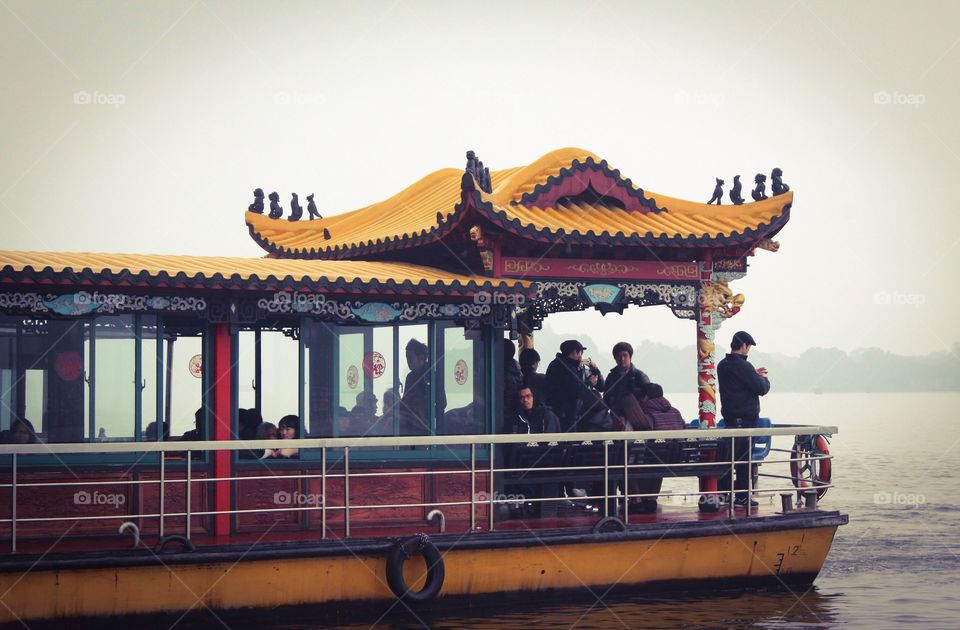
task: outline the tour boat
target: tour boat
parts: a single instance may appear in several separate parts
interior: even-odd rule
[[[783,184],[752,202],[713,205],[672,198],[642,189],[599,157],[581,149],[560,149],[524,167],[491,170],[469,151],[466,168],[437,170],[386,201],[325,218],[313,198],[256,191],[244,216],[249,235],[267,254],[254,258],[0,251],[0,507],[0,622],[305,605],[429,606],[505,593],[542,597],[584,588],[638,592],[656,589],[810,585],[847,515],[825,508],[831,460],[825,439],[836,427],[768,423],[757,429],[717,428],[716,334],[745,304],[728,283],[745,276],[751,256],[779,248],[773,238],[789,220],[794,194]],[[597,308],[611,324],[629,305],[667,308],[696,334],[699,410],[685,430],[504,434],[504,339],[539,350],[546,364],[558,349],[536,346],[536,332],[551,314]],[[749,488],[760,505],[738,507],[720,480],[732,470],[731,437],[752,438],[751,460],[762,462]],[[637,509],[638,481],[661,478],[680,484],[660,496],[657,511]],[[656,380],[657,367],[637,363]]]

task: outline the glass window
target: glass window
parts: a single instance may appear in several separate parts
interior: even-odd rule
[[[484,373],[483,346],[479,340],[468,339],[463,328],[450,325],[444,325],[437,328],[441,331],[442,353],[438,360],[438,392],[442,394],[446,403],[445,407],[438,405],[438,434],[485,434],[484,395]]]
[[[165,386],[164,391],[164,415],[170,423],[170,432],[174,439],[197,440],[210,439],[207,432],[206,417],[203,406],[203,395],[206,361],[204,360],[202,328],[200,324],[165,321],[163,331],[163,361]],[[149,345],[145,343],[145,356]],[[150,364],[145,359],[145,365]]]

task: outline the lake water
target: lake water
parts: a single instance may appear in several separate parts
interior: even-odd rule
[[[772,394],[763,399],[763,412],[776,422],[834,425],[840,430],[831,440],[834,484],[821,505],[849,513],[850,524],[840,528],[823,571],[813,587],[805,592],[747,590],[685,593],[597,597],[586,590],[558,601],[448,608],[414,616],[399,606],[382,619],[366,615],[334,621],[306,610],[222,616],[232,630],[260,628],[521,628],[539,627],[696,629],[703,628],[960,628],[960,499],[960,433],[957,429],[960,394]],[[187,628],[221,627],[220,620],[206,615],[190,615],[178,621],[175,616],[150,626]],[[675,405],[690,416],[697,405],[693,396],[670,396]]]

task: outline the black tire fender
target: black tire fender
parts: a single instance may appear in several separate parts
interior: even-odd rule
[[[387,582],[392,592],[401,600],[413,603],[423,603],[431,600],[439,593],[445,578],[445,569],[442,555],[426,534],[421,533],[401,540],[391,549],[387,557],[386,566]],[[426,581],[422,590],[413,592],[404,581],[403,570],[405,561],[412,556],[422,554],[427,566],[427,572]]]
[[[175,544],[180,546],[179,551],[191,552],[195,551],[195,547],[191,541],[184,536],[180,535],[169,535],[160,539],[155,546],[154,550],[156,554],[171,553],[175,551],[167,551],[168,545]]]
[[[627,526],[623,521],[616,517],[612,516],[608,516],[598,521],[592,528],[592,533],[596,535],[599,534],[621,532],[627,531]]]

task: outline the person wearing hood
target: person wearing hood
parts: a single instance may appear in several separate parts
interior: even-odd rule
[[[594,371],[599,375],[599,370],[591,359],[585,367],[583,363],[583,351],[587,348],[576,340],[566,340],[561,344],[559,352],[546,370],[544,387],[546,395],[546,402],[557,414],[563,431],[576,431],[584,400],[590,394],[587,381],[588,374]],[[598,385],[599,390],[603,390],[602,378]]]
[[[766,368],[754,368],[747,359],[750,349],[757,345],[752,336],[743,330],[734,334],[731,343],[731,352],[717,364],[717,374],[721,404],[721,414],[726,428],[756,428],[760,410],[759,397],[769,393],[770,385]],[[746,463],[735,465],[736,480],[733,488],[737,490],[736,501],[737,506],[746,506],[748,499],[753,507],[758,504],[747,497],[748,479],[751,473]],[[736,461],[747,461],[752,439],[746,438],[735,438],[733,448]],[[729,473],[721,481],[721,487],[725,485],[730,488],[731,477]]]
[[[653,430],[681,430],[685,428],[685,423],[680,411],[673,407],[665,397],[661,385],[654,383],[649,383],[643,386],[643,396],[640,402],[641,408],[651,424]]]

